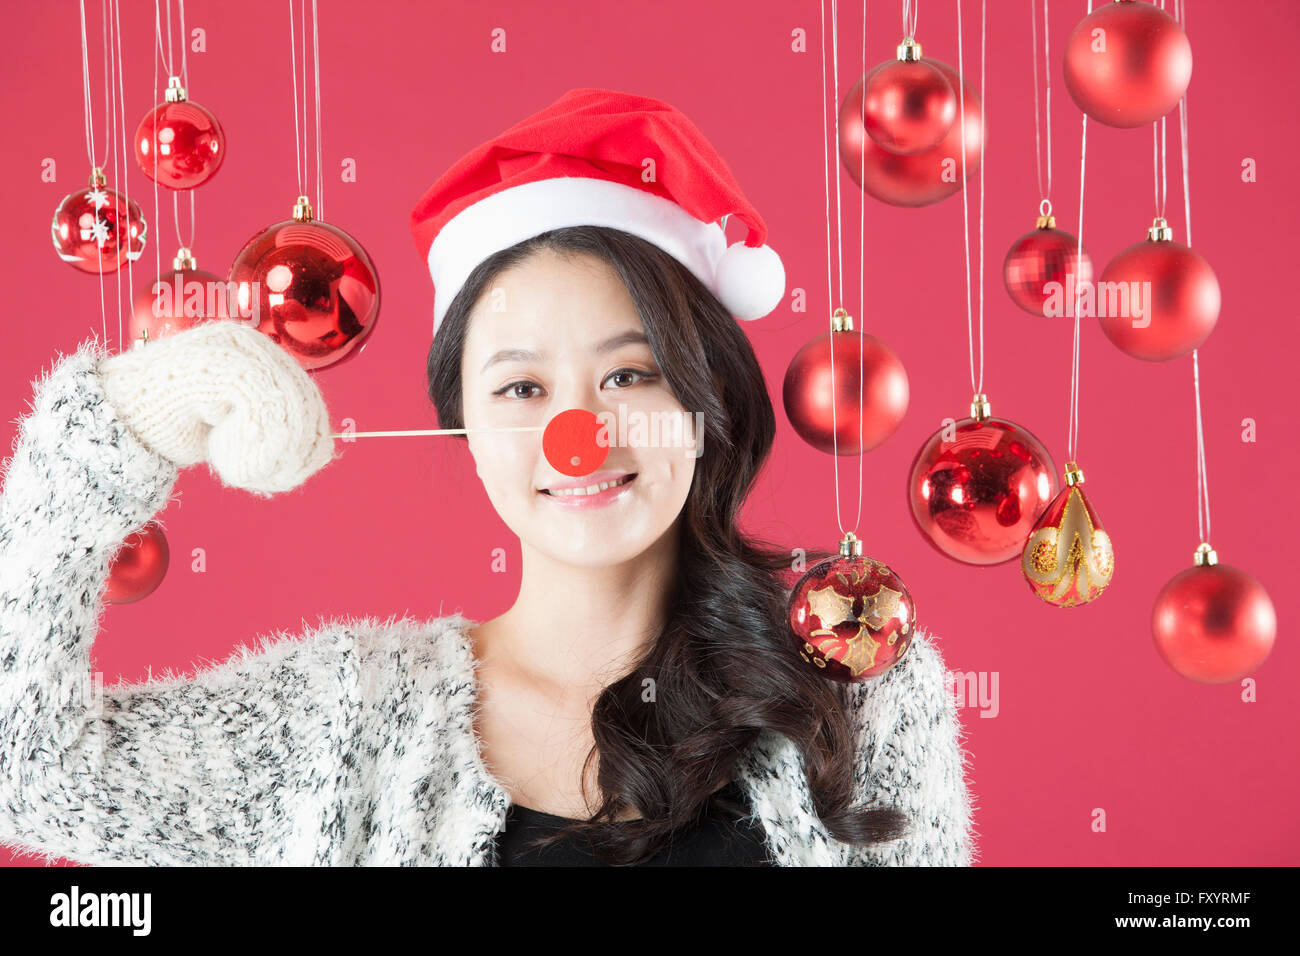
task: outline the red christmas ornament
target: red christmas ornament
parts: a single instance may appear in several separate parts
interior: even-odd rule
[[[1017,305],[1029,313],[1039,316],[1072,314],[1076,287],[1090,284],[1092,280],[1092,263],[1086,251],[1079,257],[1077,237],[1056,228],[1054,216],[1042,215],[1038,219],[1036,228],[1017,239],[1008,252],[1003,265],[1004,281],[1008,294]],[[1072,310],[1056,312],[1058,302]]]
[[[792,591],[789,607],[789,624],[800,658],[828,679],[844,682],[860,682],[884,673],[900,660],[910,645],[916,607],[904,583],[889,567],[862,555],[862,543],[850,531],[840,544],[840,557],[818,563],[801,578]]]
[[[228,311],[231,318],[248,318],[256,328],[281,345],[308,371],[341,364],[360,353],[377,320],[380,300],[379,279],[368,254],[349,234],[325,222],[313,220],[307,197],[300,197],[294,207],[294,219],[271,225],[252,238],[237,255],[230,270]]]
[[[910,155],[936,148],[949,132],[958,112],[957,95],[947,77],[931,63],[921,60],[921,46],[906,37],[897,49],[897,59],[880,64],[866,75],[863,105],[865,128],[871,139],[882,148],[899,155]]]
[[[1064,78],[1068,91],[1078,107],[1091,118],[1108,126],[1130,128],[1153,122],[1173,110],[1187,89],[1192,71],[1191,46],[1182,28],[1173,18],[1152,3],[1118,0],[1100,6],[1078,23],[1067,41],[1064,58]]]
[[[1021,565],[1023,573],[1032,591],[1045,602],[1060,607],[1069,607],[1093,601],[1104,591],[1113,576],[1114,554],[1111,539],[1104,530],[1082,488],[1084,475],[1074,462],[1066,464],[1065,479],[1067,484],[1039,518],[1023,549]]]
[[[127,537],[111,563],[107,581],[105,598],[109,603],[122,604],[138,601],[152,593],[163,580],[169,565],[169,547],[161,527],[153,520]]]
[[[1030,432],[1009,421],[991,417],[989,404],[983,394],[977,394],[972,404],[972,417],[946,425],[934,434],[919,451],[911,468],[908,492],[911,512],[919,530],[939,551],[956,560],[975,565],[995,565],[1018,557],[1039,516],[1058,491],[1054,464],[1047,449]]]
[[[849,174],[867,193],[884,202],[899,206],[910,207],[929,205],[956,193],[962,187],[962,125],[959,115],[939,144],[931,149],[906,156],[892,152],[874,141],[867,133],[864,91],[867,77],[862,77],[846,97],[839,113],[839,148],[841,160]],[[963,84],[965,121],[965,171],[967,180],[977,171],[981,160],[981,106],[976,92],[968,82]],[[956,93],[959,82],[958,74],[944,62],[924,57],[917,62],[932,66],[942,74]]]
[[[828,454],[853,455],[876,447],[893,434],[906,414],[910,392],[906,370],[894,352],[876,337],[853,331],[852,318],[842,308],[836,310],[832,320],[833,331],[810,341],[797,353],[786,371],[783,389],[784,408],[797,433],[813,447]]]
[[[227,319],[227,282],[213,274],[196,268],[196,263],[189,250],[182,247],[173,261],[173,269],[164,272],[135,296],[129,325],[131,340],[136,341],[152,341],[192,327],[202,321]]]
[[[1233,567],[1217,564],[1217,556],[1207,543],[1196,551],[1195,566],[1180,573],[1167,583],[1156,599],[1152,619],[1153,636],[1160,655],[1177,673],[1190,680],[1210,684],[1233,683],[1254,672],[1267,658],[1275,642],[1277,623],[1275,608],[1267,592],[1252,575]]]
[[[77,191],[66,196],[55,210],[52,223],[52,240],[59,257],[81,271],[93,274],[105,274],[115,272],[128,261],[135,262],[144,252],[147,227],[140,206],[134,200],[128,201],[116,191],[107,187],[102,169],[95,168],[90,179],[89,189]]]
[[[226,152],[224,131],[215,116],[199,104],[189,101],[178,77],[171,77],[165,95],[165,102],[150,110],[139,123],[135,136],[134,153],[139,168],[159,185],[178,190],[190,189],[209,181],[221,167]]]
[[[1096,309],[1103,332],[1118,348],[1133,357],[1149,361],[1162,361],[1186,355],[1203,344],[1216,325],[1221,303],[1220,288],[1213,270],[1200,253],[1172,240],[1172,231],[1163,218],[1157,218],[1148,233],[1148,239],[1122,250],[1103,270],[1097,295]]]

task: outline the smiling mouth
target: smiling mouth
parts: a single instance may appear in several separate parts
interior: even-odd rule
[[[597,495],[610,489],[619,487],[628,484],[637,476],[635,472],[619,479],[603,482],[580,488],[553,489],[542,489],[540,493],[556,497],[584,497]]]

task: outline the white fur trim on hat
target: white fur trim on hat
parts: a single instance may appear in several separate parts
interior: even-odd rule
[[[451,218],[433,240],[428,255],[428,265],[435,289],[434,335],[454,298],[474,268],[490,255],[543,232],[568,226],[597,225],[620,229],[654,243],[686,266],[737,318],[759,318],[776,306],[784,292],[785,274],[778,255],[768,247],[727,247],[725,232],[718,224],[701,222],[672,200],[623,183],[586,177],[555,177],[511,187],[481,199]]]

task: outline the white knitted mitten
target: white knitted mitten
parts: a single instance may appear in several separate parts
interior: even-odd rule
[[[325,399],[309,374],[278,345],[252,327],[234,320],[213,320],[104,358],[97,367],[108,399],[115,412],[147,447],[182,468],[206,461],[225,485],[241,488],[264,497],[296,487],[336,457]]]

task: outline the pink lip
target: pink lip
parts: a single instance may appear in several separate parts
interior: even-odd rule
[[[593,495],[550,495],[544,489],[537,492],[549,501],[566,508],[577,509],[599,508],[611,504],[629,493],[635,482],[636,473],[610,472],[603,472],[575,481],[566,481],[550,487],[559,488],[586,487],[590,485],[619,479],[631,473],[632,479],[621,485],[611,487]]]

